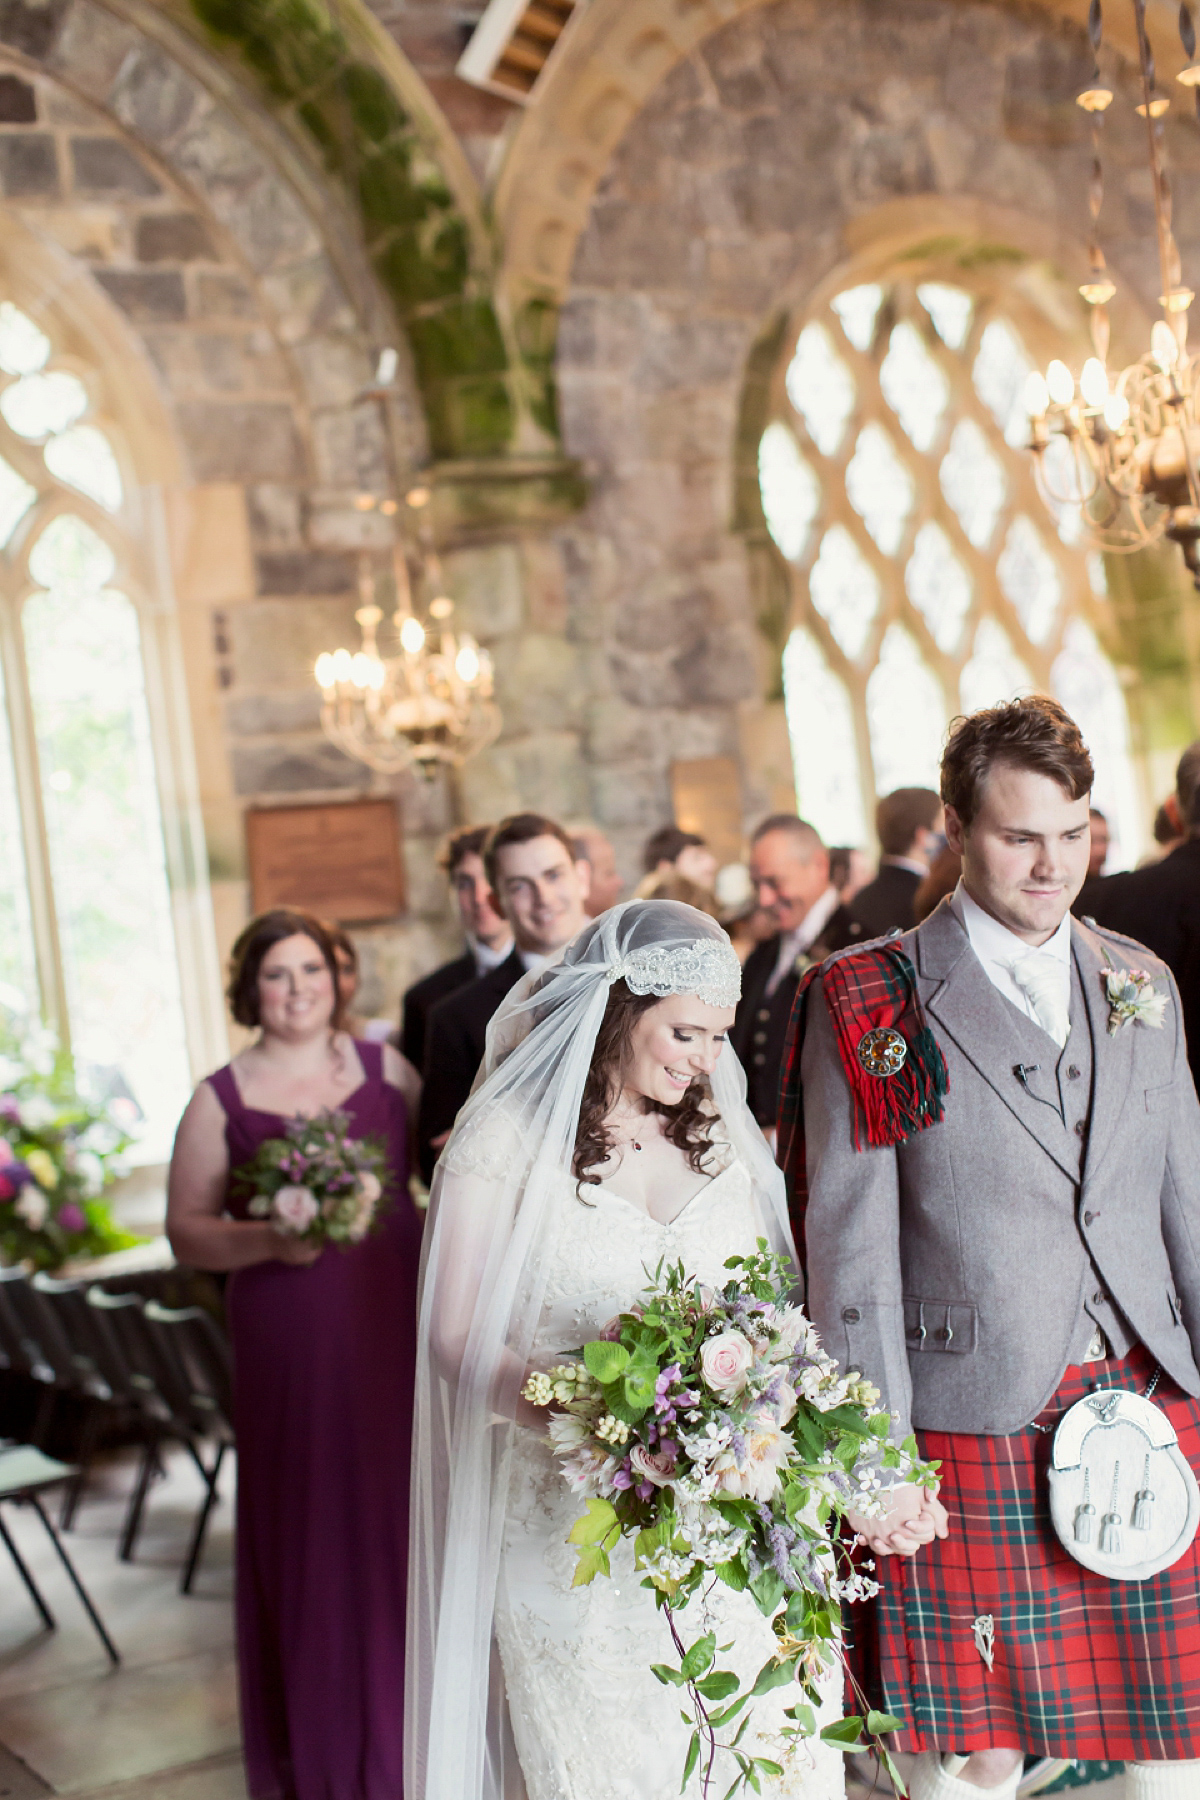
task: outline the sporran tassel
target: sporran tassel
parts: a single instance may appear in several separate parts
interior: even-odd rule
[[[1110,1509],[1102,1518],[1099,1545],[1101,1555],[1116,1556],[1121,1553],[1122,1545],[1120,1526],[1122,1521],[1117,1510],[1120,1466],[1118,1461],[1114,1466],[1114,1473]]]
[[[1130,1522],[1132,1530],[1147,1532],[1152,1528],[1154,1494],[1149,1485],[1149,1455],[1146,1456],[1143,1477],[1143,1488],[1136,1493]]]
[[[1090,1502],[1090,1471],[1085,1469],[1083,1501],[1075,1512],[1074,1533],[1075,1540],[1082,1544],[1090,1544],[1093,1539],[1095,1524],[1095,1508]]]

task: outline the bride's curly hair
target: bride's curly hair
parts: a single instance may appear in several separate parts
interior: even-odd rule
[[[620,1095],[630,1059],[632,1030],[638,1019],[660,1001],[656,994],[635,994],[622,978],[613,982],[598,1034],[582,1098],[572,1167],[578,1184],[600,1185],[602,1177],[593,1170],[611,1156],[617,1139],[604,1123]],[[710,1132],[716,1121],[707,1078],[693,1080],[676,1106],[646,1100],[646,1109],[664,1119],[663,1135],[684,1153],[693,1171],[706,1174],[705,1160],[714,1148]]]

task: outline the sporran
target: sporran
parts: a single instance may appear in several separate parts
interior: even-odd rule
[[[1176,1563],[1187,1552],[1200,1524],[1200,1489],[1165,1412],[1146,1396],[1121,1390],[1101,1389],[1078,1401],[1065,1412],[1055,1431],[1048,1473],[1051,1515],[1054,1530],[1066,1551],[1085,1568],[1114,1581],[1143,1581]]]

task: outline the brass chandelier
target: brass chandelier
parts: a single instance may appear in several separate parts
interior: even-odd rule
[[[1141,99],[1135,110],[1145,119],[1159,262],[1162,316],[1153,324],[1148,352],[1114,376],[1106,366],[1110,330],[1107,306],[1115,292],[1099,242],[1098,223],[1103,197],[1101,143],[1104,115],[1114,96],[1099,74],[1102,22],[1101,0],[1092,0],[1088,24],[1096,65],[1092,83],[1077,96],[1078,104],[1090,115],[1093,153],[1089,200],[1091,218],[1089,279],[1078,289],[1089,307],[1093,351],[1076,379],[1064,360],[1052,360],[1045,374],[1031,372],[1023,390],[1038,486],[1053,510],[1077,505],[1085,534],[1103,552],[1129,552],[1146,547],[1164,535],[1179,545],[1196,584],[1200,588],[1200,421],[1197,414],[1198,364],[1187,348],[1188,311],[1195,293],[1183,283],[1179,253],[1172,230],[1172,193],[1166,163],[1164,119],[1171,100],[1157,89],[1154,57],[1146,29],[1145,0],[1132,0],[1139,54]],[[1178,25],[1187,63],[1176,81],[1193,89],[1200,114],[1200,74],[1191,4],[1182,0]]]

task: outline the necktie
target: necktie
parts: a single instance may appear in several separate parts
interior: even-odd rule
[[[1010,975],[1032,1005],[1037,1022],[1060,1047],[1064,1046],[1070,1033],[1069,1009],[1064,998],[1063,968],[1056,959],[1035,949],[1010,965]]]

